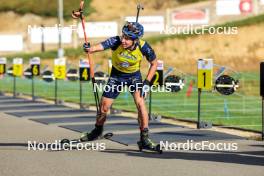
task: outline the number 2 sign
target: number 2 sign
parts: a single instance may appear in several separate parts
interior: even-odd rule
[[[212,88],[213,69],[213,60],[211,59],[199,59],[198,62],[198,88],[206,90],[211,90]]]
[[[158,62],[157,71],[156,71],[154,76],[153,77],[151,81],[151,85],[157,86],[159,85],[163,85],[163,74],[164,64],[162,60],[158,60]]]

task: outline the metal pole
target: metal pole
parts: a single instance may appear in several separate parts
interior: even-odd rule
[[[82,109],[82,84],[80,80],[80,86],[79,84],[80,88],[80,95],[79,93],[80,97],[80,109]]]
[[[57,83],[58,85],[57,81],[57,77],[55,80],[55,98],[54,102],[56,106],[58,102],[57,101]]]
[[[34,86],[34,77],[32,72],[32,101],[35,101]]]
[[[44,25],[41,25],[42,29],[41,27],[41,51],[42,53],[45,52],[45,46],[44,42],[45,44],[44,37]]]
[[[260,65],[260,94],[262,98],[262,132],[261,137],[262,135],[262,142],[264,139],[264,62],[261,62]]]
[[[197,129],[200,129],[200,116],[201,106],[200,108],[201,102],[201,88],[198,88],[198,118],[197,125]]]
[[[261,136],[262,138],[262,142],[264,139],[264,97],[262,97],[262,132]]]
[[[59,22],[58,29],[58,35],[59,39],[58,46],[58,58],[62,58],[64,54],[63,52],[62,45],[62,36],[61,34],[63,26],[63,0],[58,0],[58,24]]]
[[[16,95],[16,76],[13,76],[13,96],[15,99]]]

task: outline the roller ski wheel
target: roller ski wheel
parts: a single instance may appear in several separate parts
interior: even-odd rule
[[[145,146],[143,145],[142,141],[138,141],[137,144],[140,152],[142,152],[144,150],[150,151],[154,151],[160,154],[164,153],[163,152],[160,146],[160,144],[157,144],[157,145],[153,147]]]
[[[66,139],[62,139],[60,143],[63,144],[70,144],[70,140],[65,138]]]
[[[66,139],[62,139],[60,142],[60,144],[67,144],[74,143],[75,144],[84,142],[88,142],[90,140],[81,140],[81,138],[77,139],[69,140],[71,139],[64,138]],[[99,138],[98,137],[98,141],[100,139],[111,139],[111,138],[113,135],[114,134],[110,132],[105,134]]]
[[[80,142],[76,139],[71,140],[66,138],[62,139],[58,145],[59,146],[64,148],[59,149],[61,150],[64,150],[70,148],[70,145],[79,143]]]
[[[74,139],[72,140],[65,138],[66,139],[62,139],[60,143],[62,144],[66,144],[75,143],[73,144],[78,143],[82,142],[78,139]]]

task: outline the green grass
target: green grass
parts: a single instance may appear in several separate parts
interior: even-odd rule
[[[11,1],[4,0],[0,0],[0,11],[13,11],[20,14],[32,13],[35,14],[42,16],[53,17],[57,17],[57,0],[9,0]],[[64,17],[65,19],[69,19],[71,15],[72,10],[80,8],[79,7],[80,0],[64,0]],[[85,15],[87,15],[94,11],[90,6],[91,0],[85,0]]]
[[[207,121],[224,126],[229,126],[261,131],[261,99],[258,95],[258,88],[250,95],[244,94],[244,88],[247,83],[254,81],[258,81],[259,77],[257,73],[242,73],[241,77],[244,81],[236,94],[229,96],[220,95],[219,93],[203,92],[201,100],[201,117],[202,121]],[[186,93],[188,86],[188,78],[186,85],[182,91],[178,93],[153,93],[152,108],[153,113],[173,118],[189,120],[197,120],[197,91],[195,88],[191,97],[186,97]],[[58,98],[65,101],[75,102],[79,103],[79,82],[59,81],[58,94]],[[35,82],[36,96],[43,97],[49,99],[54,99],[54,83],[46,83],[41,80],[36,79]],[[115,102],[113,107],[136,112],[136,108],[133,102],[132,96],[128,93],[122,93]],[[31,94],[31,80],[18,78],[17,81],[17,92],[25,93],[29,95]],[[85,83],[84,85],[83,102],[89,104],[94,104],[94,99],[90,83]],[[5,91],[12,92],[13,88],[13,77],[6,77],[0,81],[0,90]],[[228,111],[225,111],[225,106],[227,107]]]

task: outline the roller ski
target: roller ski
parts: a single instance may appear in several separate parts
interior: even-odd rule
[[[74,144],[81,143],[91,141],[95,141],[93,140],[83,140],[82,138],[76,139],[71,139],[73,140],[68,139],[64,138],[66,139],[62,139],[60,143],[63,144],[68,143],[66,144],[71,144],[69,143]],[[98,138],[94,140],[105,139],[111,140],[111,138],[113,135],[114,134],[110,132],[105,134],[99,138]]]
[[[78,139],[72,139],[74,140],[67,139],[63,139],[61,140],[61,144],[75,144],[84,142],[93,141],[101,139],[110,139],[113,135],[113,133],[107,133],[103,135],[102,136],[103,130],[103,126],[99,126],[95,125],[95,127],[90,133],[86,132],[82,133],[81,137]]]
[[[61,144],[76,144],[85,142],[98,140],[102,139],[106,139],[123,145],[128,146],[128,144],[124,143],[111,139],[113,137],[113,133],[110,132],[103,135],[103,126],[99,126],[95,125],[95,127],[90,133],[88,132],[84,132],[79,139],[69,140],[70,139],[65,139],[61,140]]]
[[[160,146],[160,144],[156,144],[153,142],[151,140],[148,135],[148,130],[147,128],[142,131],[141,132],[140,137],[140,141],[137,142],[137,143],[139,150],[140,151],[141,151],[145,150],[158,152],[159,154],[163,154],[161,153],[163,152]]]

